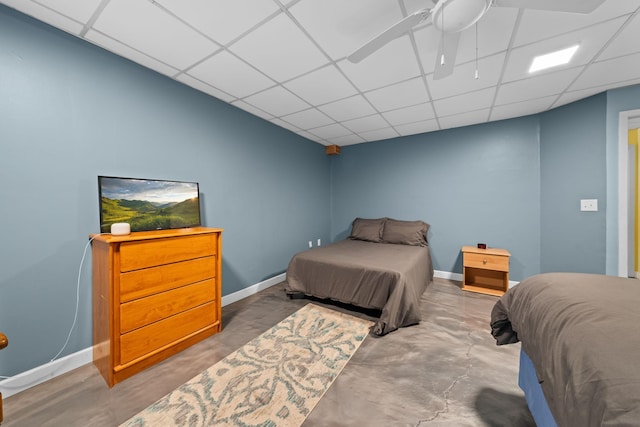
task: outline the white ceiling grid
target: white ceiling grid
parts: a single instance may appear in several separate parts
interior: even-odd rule
[[[640,0],[607,0],[589,15],[508,8],[491,8],[475,26],[462,32],[454,74],[438,81],[432,78],[439,35],[428,20],[355,65],[345,57],[371,38],[415,10],[434,6],[430,0],[4,0],[0,2],[70,33],[321,144],[349,145],[538,113],[613,88],[640,83]],[[570,64],[530,75],[527,70],[534,56],[578,43],[581,47]],[[479,79],[473,78],[477,67]]]

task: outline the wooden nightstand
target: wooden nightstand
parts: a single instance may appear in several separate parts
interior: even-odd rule
[[[493,248],[481,249],[471,246],[462,246],[463,260],[463,276],[462,289],[464,290],[497,296],[501,296],[507,291],[509,282],[509,260],[510,254],[506,249]]]

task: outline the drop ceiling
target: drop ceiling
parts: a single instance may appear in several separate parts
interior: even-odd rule
[[[355,65],[345,59],[352,51],[411,12],[434,5],[428,0],[19,0],[0,0],[6,5],[103,48],[321,144],[343,146],[539,113],[610,89],[640,83],[640,0],[607,0],[588,15],[509,8],[492,7],[476,25],[462,32],[454,73],[445,79],[432,79],[439,35],[428,20]],[[580,43],[579,50],[569,64],[533,74],[527,72],[534,56]]]

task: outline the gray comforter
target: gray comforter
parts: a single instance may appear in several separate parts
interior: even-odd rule
[[[370,332],[376,335],[383,335],[400,327],[416,324],[421,320],[420,309],[420,299],[426,288],[433,278],[433,268],[428,247],[378,243],[354,240],[344,240],[330,245],[305,251],[294,255],[289,264],[286,278],[287,284],[285,289],[288,294],[302,294],[351,304],[364,308],[381,310],[381,316]]]
[[[491,328],[498,345],[521,341],[523,351],[531,358],[551,412],[559,426],[640,426],[640,280],[601,275],[568,273],[548,273],[534,276],[523,281],[503,295],[493,308],[491,316]]]

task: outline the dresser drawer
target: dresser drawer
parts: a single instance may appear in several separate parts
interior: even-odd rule
[[[216,263],[216,256],[208,256],[206,257],[139,270],[122,273],[120,276],[120,301],[125,302],[154,294],[215,277]]]
[[[120,364],[125,364],[170,344],[215,323],[218,319],[216,317],[216,303],[212,302],[206,304],[146,326],[120,336]]]
[[[468,267],[492,270],[509,272],[509,257],[490,254],[464,253],[464,266]]]
[[[213,279],[203,281],[175,289],[125,303],[120,306],[120,329],[121,333],[125,333],[201,305],[205,303],[213,301],[216,297],[215,292],[215,283]]]
[[[217,234],[201,234],[176,238],[165,238],[143,241],[133,241],[125,242],[120,245],[120,271],[125,272],[145,268],[173,263],[206,256],[216,255],[217,239]]]

